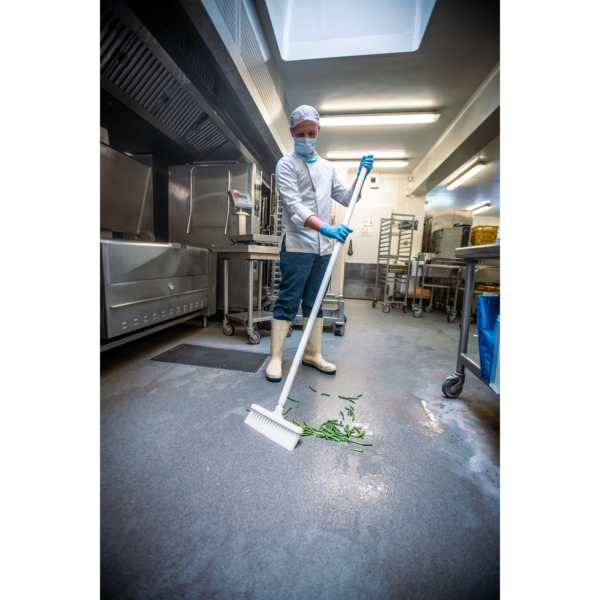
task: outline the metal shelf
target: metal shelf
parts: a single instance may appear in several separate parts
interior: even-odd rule
[[[375,288],[376,292],[380,276],[384,279],[383,306],[384,312],[389,312],[389,302],[393,303],[398,288],[405,284],[403,307],[405,311],[408,302],[411,274],[412,249],[415,229],[415,216],[393,213],[390,218],[382,218],[379,240]],[[393,261],[398,261],[405,264],[389,264]],[[376,307],[377,299],[375,296],[372,306]]]

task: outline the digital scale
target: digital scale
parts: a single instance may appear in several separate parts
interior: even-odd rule
[[[238,235],[246,235],[246,226],[247,218],[251,216],[254,205],[251,197],[249,194],[241,192],[237,190],[229,190],[229,196],[233,201],[235,213],[238,217]],[[225,231],[227,231],[227,224],[229,217],[229,205],[228,207],[228,211]],[[246,210],[250,211],[250,213],[244,212]]]
[[[237,190],[231,190],[230,195],[233,201],[235,208],[242,209],[253,209],[253,203],[250,195],[246,193],[243,193]]]

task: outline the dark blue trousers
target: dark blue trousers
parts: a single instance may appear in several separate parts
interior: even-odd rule
[[[274,308],[273,319],[293,321],[297,315],[299,306],[302,300],[302,312],[304,317],[309,317],[332,255],[320,256],[319,254],[296,252],[286,252],[284,242],[280,256],[281,280],[279,290],[279,295]],[[317,317],[323,317],[323,311],[321,305]]]

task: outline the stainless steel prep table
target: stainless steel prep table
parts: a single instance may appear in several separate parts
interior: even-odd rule
[[[450,262],[454,259],[438,259],[434,258],[432,263],[422,265],[420,276],[417,269],[415,288],[420,288],[420,294],[415,294],[412,306],[413,316],[419,318],[423,307],[424,289],[428,288],[432,290],[429,298],[429,304],[424,307],[425,311],[429,313],[433,310],[435,291],[437,289],[447,290],[446,304],[445,308],[450,324],[454,321],[456,314],[456,306],[458,294],[461,268],[461,264],[455,264],[433,263],[437,260]],[[449,284],[431,283],[426,283],[426,277],[434,279],[447,279]],[[455,287],[454,303],[452,308],[450,305],[450,290]],[[457,280],[453,287],[452,279]],[[419,298],[419,304],[416,303],[416,298]]]
[[[457,367],[454,373],[448,376],[442,386],[443,393],[450,398],[457,398],[462,392],[465,379],[465,367],[481,379],[481,366],[467,355],[469,328],[475,281],[475,266],[480,260],[500,258],[500,244],[491,244],[478,246],[465,247],[456,249],[456,257],[464,260],[465,264],[466,274],[463,302],[457,363]]]
[[[224,307],[223,330],[226,335],[233,335],[234,328],[230,320],[242,323],[247,326],[248,340],[250,344],[259,344],[261,337],[259,332],[254,330],[254,322],[258,323],[272,320],[273,316],[272,312],[261,310],[261,294],[263,261],[275,261],[281,258],[276,246],[244,245],[212,246],[212,251],[218,253],[219,257],[224,259]],[[229,313],[229,263],[230,259],[244,260],[248,261],[249,278],[248,295],[248,312]],[[254,261],[258,261],[258,294],[257,311],[253,310],[254,300],[253,273],[254,267]],[[265,236],[272,240],[274,236]]]

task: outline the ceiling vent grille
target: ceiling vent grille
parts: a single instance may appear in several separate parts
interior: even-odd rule
[[[216,0],[216,3],[221,13],[229,31],[234,40],[237,41],[238,35],[238,22],[239,0]]]
[[[273,82],[272,78],[260,48],[258,40],[245,7],[241,11],[241,21],[240,54],[268,112],[272,122],[285,147],[289,146],[288,151],[291,150],[291,146],[288,121],[283,110],[282,101]]]
[[[238,154],[231,142],[220,132],[196,102],[140,39],[127,28],[123,22],[108,10],[102,14],[101,45],[101,78],[108,80],[202,155],[209,153],[212,159],[231,158],[231,153]]]

